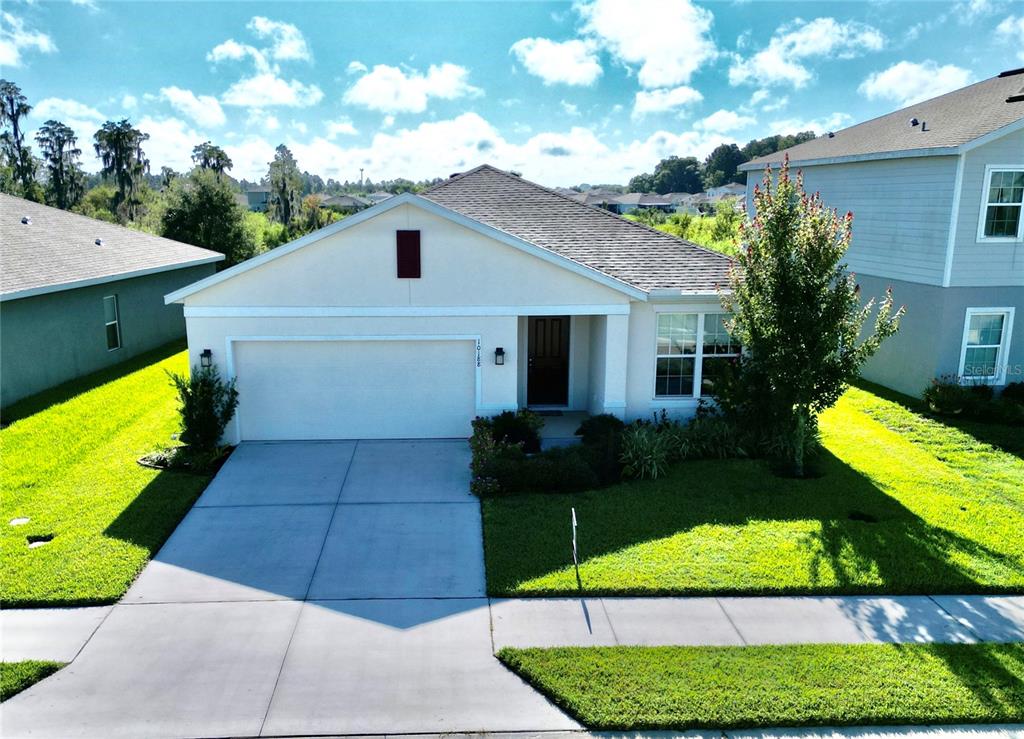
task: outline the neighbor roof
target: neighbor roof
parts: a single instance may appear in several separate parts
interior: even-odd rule
[[[646,292],[664,289],[691,293],[712,293],[719,287],[727,287],[732,260],[723,255],[582,203],[489,165],[483,165],[423,191],[421,196],[463,215],[619,280]]]
[[[959,153],[960,147],[1011,126],[1015,128],[1024,125],[1024,67],[904,108],[897,111],[812,140],[775,153],[756,158],[740,166],[741,170],[758,169],[769,163],[779,163],[787,153],[791,162],[801,164],[816,162],[826,163],[834,160],[951,154]],[[919,125],[911,125],[912,119],[916,119]]]
[[[224,260],[222,254],[32,202],[0,193],[0,300],[9,300]]]

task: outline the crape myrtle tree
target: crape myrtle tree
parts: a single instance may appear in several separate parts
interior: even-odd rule
[[[732,315],[729,330],[745,349],[734,385],[733,398],[725,398],[727,413],[730,402],[772,441],[771,446],[797,477],[805,475],[805,452],[817,442],[817,415],[835,403],[866,360],[876,352],[883,341],[897,331],[904,307],[894,311],[891,288],[877,305],[874,297],[863,304],[854,274],[848,273],[842,260],[850,245],[853,214],[842,216],[824,206],[819,195],[804,192],[802,173],[793,181],[786,156],[773,189],[771,168],[766,170],[762,184],[754,191],[755,216],[740,228],[741,249],[730,280],[731,292],[723,295],[723,305]],[[875,314],[870,331],[865,323]]]

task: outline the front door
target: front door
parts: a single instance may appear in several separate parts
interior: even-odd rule
[[[542,405],[568,406],[569,353],[569,341],[570,321],[569,316],[538,316],[529,318],[527,393],[527,404],[531,406]]]

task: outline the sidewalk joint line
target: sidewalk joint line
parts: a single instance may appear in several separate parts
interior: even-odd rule
[[[719,597],[715,597],[714,600],[733,629],[740,640],[743,646],[749,646],[749,645],[745,637],[739,629],[734,621],[724,606]]]

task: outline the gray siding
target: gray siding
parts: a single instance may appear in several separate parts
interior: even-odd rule
[[[957,157],[945,156],[872,161],[804,167],[805,189],[809,192],[820,192],[826,206],[854,214],[853,239],[847,258],[850,269],[856,273],[929,284],[940,285],[943,278],[956,171]],[[752,212],[751,196],[754,184],[761,182],[761,173],[748,172],[748,209]]]
[[[211,264],[0,303],[0,405],[5,407],[14,401],[72,379],[116,364],[138,354],[185,335],[185,327],[181,305],[164,306],[163,295],[214,273],[215,267]],[[114,351],[107,351],[103,304],[103,296],[118,295],[122,348]]]
[[[978,242],[977,238],[982,202],[986,190],[985,169],[987,165],[1011,165],[1024,166],[1024,130],[1005,136],[965,154],[960,205],[957,225],[950,284],[956,286],[981,286],[1024,285],[1024,240],[1013,243]]]
[[[884,343],[878,353],[866,364],[862,374],[867,379],[914,396],[919,396],[934,377],[958,374],[966,312],[969,307],[1017,307],[1011,340],[1006,383],[1024,381],[1024,322],[1021,318],[1024,307],[1024,287],[973,287],[945,288],[859,275],[858,279],[865,298],[882,296],[887,286],[892,285],[896,303],[908,306],[899,333]]]

